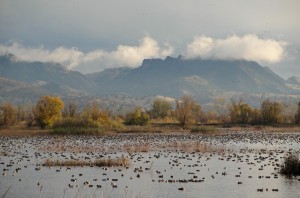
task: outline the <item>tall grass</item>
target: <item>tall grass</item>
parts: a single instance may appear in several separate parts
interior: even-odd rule
[[[131,153],[142,152],[146,153],[144,152],[149,152],[150,150],[150,144],[148,143],[143,143],[145,144],[135,145],[124,145],[123,148],[125,151]]]
[[[93,161],[75,160],[58,160],[46,159],[43,165],[46,166],[50,167],[51,166],[94,166],[103,167],[122,166],[128,166],[130,165],[130,161],[128,158],[122,157],[121,158],[107,159],[97,159]]]

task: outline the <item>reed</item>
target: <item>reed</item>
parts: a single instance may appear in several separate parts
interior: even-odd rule
[[[121,158],[107,159],[97,159],[93,161],[75,160],[58,160],[46,159],[44,163],[43,162],[43,166],[49,166],[47,167],[56,166],[70,166],[68,167],[77,166],[82,166],[80,167],[87,166],[91,166],[106,167],[121,166],[125,167],[130,165],[130,161],[128,158],[122,157]]]

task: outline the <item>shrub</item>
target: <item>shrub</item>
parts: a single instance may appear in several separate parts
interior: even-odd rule
[[[103,127],[102,127],[96,122],[91,122],[93,121],[83,119],[79,117],[72,118],[68,117],[63,119],[59,122],[54,123],[52,130],[53,135],[54,134],[63,135],[97,135],[101,134],[105,131]]]
[[[102,134],[106,131],[115,131],[122,130],[125,128],[123,124],[108,118],[106,119],[100,119],[97,121],[93,121],[93,120],[80,117],[67,117],[58,122],[56,122],[53,126],[52,131],[54,134],[67,135],[98,135]]]
[[[143,126],[149,124],[150,120],[149,115],[147,113],[143,112],[142,112],[141,108],[136,108],[133,112],[126,115],[126,123],[130,125],[138,125]]]
[[[300,175],[300,162],[298,156],[294,155],[289,155],[285,160],[281,168],[280,173],[286,175]]]

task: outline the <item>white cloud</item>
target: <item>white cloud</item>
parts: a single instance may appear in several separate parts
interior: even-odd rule
[[[76,48],[68,48],[60,47],[55,49],[51,51],[46,49],[42,46],[37,48],[25,47],[20,44],[15,42],[10,45],[0,45],[0,55],[9,54],[14,54],[19,61],[25,61],[32,62],[36,61],[47,62],[54,62],[59,63],[65,66],[70,69],[78,70],[85,73],[98,71],[102,70],[106,68],[115,67],[125,66],[134,67],[140,66],[142,62],[145,58],[163,58],[173,53],[173,48],[168,44],[164,44],[164,46],[160,47],[157,41],[152,38],[148,36],[146,36],[140,40],[138,46],[119,45],[115,51],[106,51],[101,49],[92,51],[85,53],[81,51]]]
[[[111,51],[101,49],[93,50],[95,51],[83,52],[76,48],[71,48],[59,47],[53,50],[49,50],[41,46],[36,48],[30,47],[26,47],[16,42],[6,45],[0,44],[0,55],[8,54],[9,53],[15,55],[17,60],[22,61],[34,62],[35,61],[60,63],[69,69],[76,70],[85,73],[100,71],[106,68],[119,67],[123,66],[136,67],[140,66],[143,60],[147,58],[164,58],[174,53],[174,48],[168,43],[161,45],[155,40],[149,36],[144,36],[135,46],[125,45],[119,45],[115,50]],[[249,35],[241,36],[232,35],[224,39],[216,39],[205,36],[196,36],[193,41],[186,46],[185,58],[190,59],[202,58],[203,59],[240,59],[256,61],[262,64],[269,63],[276,63],[283,59],[287,50],[285,42],[268,39],[262,39],[250,33]]]
[[[165,57],[172,54],[173,53],[173,49],[170,45],[166,44],[165,43],[164,48],[161,49],[157,42],[149,36],[145,36],[142,40],[141,39],[138,46],[119,45],[116,51],[112,51],[107,58],[115,61],[120,65],[131,66],[136,67],[140,65],[145,58],[156,58]]]
[[[0,43],[0,55],[9,54],[13,54],[16,58],[17,61],[25,61],[32,62],[36,61],[45,62],[52,62],[59,63],[68,67],[71,68],[79,64],[80,60],[80,58],[84,57],[84,53],[75,48],[70,48],[70,49],[62,47],[57,48],[52,51],[50,51],[41,46],[37,48],[26,47],[16,42],[14,42],[10,45],[1,45]]]
[[[202,58],[203,59],[223,59],[227,60],[238,59],[242,59],[252,61],[256,61],[260,63],[275,63],[280,61],[284,58],[285,52],[285,48],[287,44],[285,42],[268,39],[262,39],[253,34],[249,34],[241,37],[236,35],[230,36],[224,39],[214,39],[210,37],[204,36],[199,36],[195,37],[193,41],[189,44],[187,46],[185,57],[188,59]]]

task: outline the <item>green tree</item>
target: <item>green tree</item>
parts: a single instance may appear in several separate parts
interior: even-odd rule
[[[43,96],[38,101],[34,110],[34,115],[35,121],[42,127],[40,128],[44,128],[47,126],[52,126],[54,122],[60,120],[61,118],[61,112],[64,106],[63,102],[62,101],[59,97]]]
[[[14,125],[16,121],[17,117],[17,111],[16,107],[15,107],[10,103],[5,103],[0,106],[0,126],[4,127],[8,127]]]
[[[152,118],[156,119],[157,118],[161,118],[163,119],[170,115],[172,110],[172,103],[168,101],[161,99],[155,99],[153,103],[151,113]]]
[[[144,111],[143,113],[141,108],[137,107],[134,111],[126,115],[126,122],[131,125],[147,125],[150,121],[149,115],[146,113]]]
[[[184,95],[180,100],[176,100],[176,106],[175,113],[176,117],[180,124],[180,125],[184,127],[194,122],[195,123],[196,123],[198,118],[196,117],[200,114],[201,110],[201,107],[192,97]]]
[[[268,124],[271,123],[281,123],[283,119],[283,107],[281,103],[277,102],[272,102],[268,99],[264,101],[261,106],[261,115],[262,123]]]

